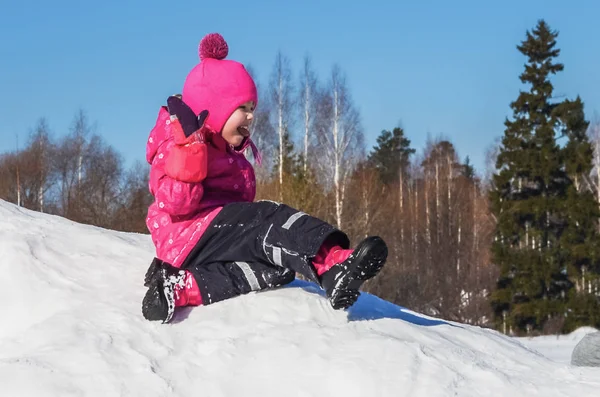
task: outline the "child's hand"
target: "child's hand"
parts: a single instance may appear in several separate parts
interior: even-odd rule
[[[165,171],[167,175],[177,180],[193,183],[202,181],[206,177],[207,169],[207,148],[205,143],[204,128],[204,122],[209,113],[206,110],[202,112],[197,117],[193,112],[180,98],[173,96],[167,100],[169,112],[171,114],[170,127],[174,136],[175,144],[167,155],[165,166]]]
[[[167,100],[167,106],[173,123],[176,119],[180,127],[173,130],[176,144],[183,145],[195,142],[203,142],[206,140],[205,133],[205,121],[209,114],[208,110],[204,110],[197,116],[190,107],[178,96],[170,96]]]

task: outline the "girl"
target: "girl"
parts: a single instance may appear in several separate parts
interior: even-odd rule
[[[146,273],[144,283],[149,288],[142,302],[143,316],[149,320],[171,321],[176,306],[206,305],[251,292],[273,288],[292,282],[297,272],[321,286],[334,309],[346,309],[357,300],[362,283],[378,273],[387,258],[387,246],[380,237],[367,237],[354,250],[350,249],[347,235],[326,222],[285,205],[269,201],[254,202],[256,185],[253,167],[242,153],[250,147],[258,164],[261,156],[250,138],[249,129],[258,100],[255,83],[241,63],[225,59],[229,48],[221,35],[213,33],[204,37],[200,44],[200,63],[193,68],[186,78],[181,96],[171,96],[159,111],[158,118],[147,142],[146,159],[151,166],[149,187],[155,200],[149,208],[146,221],[156,248],[156,256]]]

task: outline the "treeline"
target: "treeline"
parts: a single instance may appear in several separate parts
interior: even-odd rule
[[[0,198],[33,210],[62,216],[74,221],[112,229],[134,232],[147,232],[145,225],[146,211],[152,199],[148,191],[148,167],[139,161],[130,169],[125,168],[122,156],[99,136],[83,111],[79,111],[74,118],[69,132],[61,137],[54,136],[45,118],[39,119],[22,150],[6,153],[0,156]]]
[[[410,309],[456,321],[495,328],[511,334],[566,332],[580,325],[600,326],[598,307],[599,256],[597,247],[600,170],[592,165],[600,153],[600,136],[588,141],[588,135],[599,128],[584,121],[581,100],[567,101],[565,106],[551,104],[551,83],[538,75],[522,81],[534,83],[529,93],[523,93],[512,105],[516,121],[508,122],[503,141],[489,147],[490,170],[475,170],[467,157],[460,157],[450,139],[441,137],[430,140],[420,152],[413,148],[402,127],[395,125],[379,134],[375,147],[365,148],[364,130],[342,67],[334,65],[326,77],[316,76],[308,56],[294,73],[290,59],[279,52],[266,85],[257,79],[261,98],[251,133],[263,155],[263,166],[257,168],[258,198],[280,201],[331,222],[349,234],[354,244],[368,234],[383,235],[390,248],[389,260],[381,275],[365,285],[365,290]],[[96,134],[83,112],[78,112],[68,133],[61,138],[52,138],[44,118],[39,120],[24,149],[0,156],[0,198],[31,209],[60,215],[73,220],[118,230],[148,233],[144,221],[150,201],[147,164],[139,163],[125,170],[122,158]],[[542,54],[554,55],[552,32],[541,22],[518,49],[530,58],[525,71],[545,70],[550,65]],[[555,142],[560,138],[568,140],[562,146]]]
[[[452,143],[447,140],[430,141],[421,154],[416,155],[401,127],[388,131],[383,131],[378,138],[376,147],[360,161],[343,181],[342,228],[349,233],[354,244],[371,233],[385,237],[390,249],[389,261],[381,275],[367,284],[365,289],[387,300],[415,310],[467,323],[482,325],[490,325],[491,313],[488,299],[498,272],[490,263],[489,250],[494,229],[494,221],[489,211],[485,185],[467,159],[461,162]],[[318,172],[310,167],[305,172],[299,155],[293,156],[290,150],[284,159],[290,166],[284,169],[283,185],[274,177],[265,179],[259,186],[260,198],[279,200],[337,224],[336,194],[333,188],[320,180]]]

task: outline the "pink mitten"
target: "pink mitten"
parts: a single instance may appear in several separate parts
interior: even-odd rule
[[[203,111],[197,117],[193,112],[180,98],[173,96],[168,99],[168,108],[171,115],[171,120],[170,125],[174,137],[175,145],[167,155],[165,167],[165,172],[171,177],[177,180],[185,182],[200,182],[205,179],[207,172],[207,149],[205,141],[205,134],[204,121],[208,115],[208,111]]]
[[[165,166],[165,170],[166,174],[175,179],[180,181],[193,183],[194,182],[200,182],[206,178],[207,172],[207,148],[205,142],[195,142],[183,145],[175,145],[171,150],[167,156]]]

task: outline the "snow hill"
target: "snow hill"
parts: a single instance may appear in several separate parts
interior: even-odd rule
[[[600,369],[580,368],[546,357],[521,341],[493,331],[426,317],[364,293],[349,312],[333,311],[314,284],[299,281],[279,290],[251,294],[213,305],[179,312],[173,324],[150,323],[141,317],[140,303],[145,291],[141,281],[154,252],[149,236],[116,232],[70,222],[63,218],[37,213],[0,201],[0,395],[5,396],[294,396],[545,396],[600,396]]]

